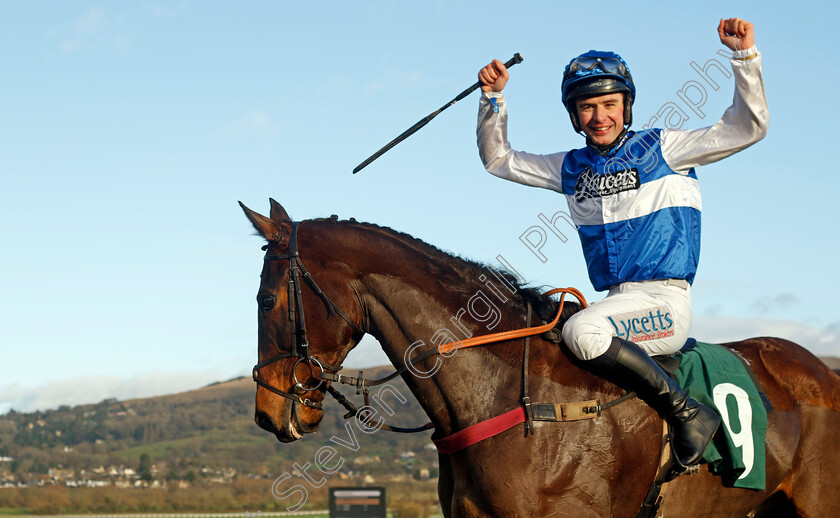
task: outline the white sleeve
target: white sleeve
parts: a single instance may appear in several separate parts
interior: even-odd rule
[[[761,55],[754,45],[752,48],[735,52],[731,61],[735,83],[735,92],[732,105],[727,109],[720,120],[712,126],[694,130],[675,130],[663,129],[661,133],[661,148],[665,162],[674,170],[678,172],[720,160],[748,147],[762,139],[766,134],[769,121],[768,107],[762,78],[761,63]],[[755,56],[747,60],[737,59],[750,56]]]
[[[562,193],[561,176],[562,165],[566,152],[544,155],[533,154],[512,150],[507,139],[507,114],[505,101],[502,93],[482,92],[479,103],[477,134],[477,141],[480,157],[487,171],[498,177],[526,185],[550,189]]]

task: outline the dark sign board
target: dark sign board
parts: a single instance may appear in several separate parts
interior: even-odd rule
[[[334,487],[329,489],[329,502],[330,518],[386,518],[386,495],[384,487]]]

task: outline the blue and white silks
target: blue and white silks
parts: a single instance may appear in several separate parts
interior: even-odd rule
[[[507,138],[507,107],[502,93],[483,93],[480,100],[477,133],[480,156],[488,172],[505,179],[524,184],[554,190],[567,196],[573,222],[577,224],[590,278],[595,289],[601,291],[622,283],[660,279],[684,279],[692,283],[698,266],[700,247],[700,215],[702,208],[699,183],[693,168],[722,159],[757,142],[766,134],[769,117],[761,70],[761,55],[754,48],[736,52],[730,61],[735,81],[734,102],[715,125],[695,130],[655,129],[629,134],[611,156],[600,156],[588,147],[567,152],[542,155],[512,150]],[[498,112],[491,110],[491,97]],[[754,55],[748,62],[738,59]]]

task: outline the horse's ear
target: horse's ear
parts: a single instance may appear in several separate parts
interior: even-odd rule
[[[260,235],[269,241],[273,241],[277,242],[281,241],[284,234],[289,235],[289,229],[277,222],[251,210],[240,201],[239,204],[243,210],[246,216]]]
[[[282,205],[272,198],[270,198],[270,207],[271,205],[270,215],[271,219],[277,223],[290,224],[292,220]]]

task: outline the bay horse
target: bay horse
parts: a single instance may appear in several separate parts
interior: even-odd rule
[[[285,443],[317,431],[328,384],[318,379],[320,371],[336,371],[365,332],[374,335],[395,367],[403,366],[414,344],[440,345],[442,329],[458,337],[526,327],[526,305],[533,305],[536,320],[550,321],[558,303],[518,283],[505,284],[488,266],[455,257],[406,234],[371,224],[329,218],[293,223],[284,208],[272,199],[269,218],[241,206],[267,245],[258,296],[258,362],[255,421]],[[439,500],[445,517],[635,517],[657,471],[662,434],[662,419],[642,401],[634,398],[594,419],[562,423],[536,422],[534,435],[517,426],[452,454],[440,454]],[[766,438],[766,491],[727,487],[705,467],[671,481],[660,511],[667,517],[840,517],[840,378],[804,348],[780,338],[755,338],[723,345],[740,353],[750,365],[772,405]],[[437,438],[522,406],[523,338],[431,356],[416,364],[416,373],[404,372],[403,379],[433,423]],[[536,401],[616,400],[624,391],[578,367],[566,347],[534,335],[530,348],[530,396]],[[560,325],[580,307],[568,301],[560,318]]]

